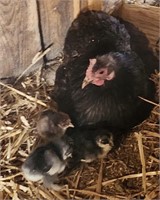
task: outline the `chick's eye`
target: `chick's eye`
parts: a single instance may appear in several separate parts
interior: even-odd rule
[[[36,173],[36,169],[34,169],[33,168],[32,173]]]
[[[100,71],[99,74],[103,74],[104,72],[105,71]]]
[[[52,167],[50,166],[45,166],[43,169],[44,172],[50,171],[48,170]]]
[[[101,142],[103,144],[108,144],[109,143],[108,139],[102,139]]]

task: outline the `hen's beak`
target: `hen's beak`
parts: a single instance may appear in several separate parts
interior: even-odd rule
[[[90,80],[86,77],[85,77],[82,83],[82,84],[81,88],[84,89],[88,84],[92,82],[91,80]]]

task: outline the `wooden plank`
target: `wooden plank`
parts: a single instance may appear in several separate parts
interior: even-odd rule
[[[38,0],[40,15],[41,27],[43,39],[44,48],[45,48],[52,43],[53,43],[52,49],[47,56],[47,60],[51,60],[55,58],[55,57],[59,55],[63,48],[64,40],[67,31],[73,19],[73,0]]]
[[[88,8],[95,10],[101,10],[102,6],[102,1],[100,0],[88,0]]]
[[[81,10],[84,9],[88,7],[88,1],[86,0],[80,0],[80,6]]]
[[[36,0],[25,0],[21,1],[17,0],[12,1],[12,0],[7,1],[5,0],[0,0],[0,24],[1,22],[0,31],[0,69],[1,73],[0,74],[0,78],[10,77],[13,76],[17,76],[22,73],[27,66],[31,64],[32,59],[35,55],[41,48],[38,25],[37,10]],[[37,67],[35,65],[34,69]]]
[[[73,18],[76,18],[80,11],[80,0],[73,0]]]
[[[119,9],[118,14],[118,16],[124,20],[128,22],[133,24],[136,28],[143,33],[144,33],[147,38],[149,43],[148,47],[150,47],[153,51],[156,56],[157,56],[157,51],[156,53],[157,45],[158,44],[156,44],[159,38],[159,13],[160,9],[158,7],[150,6],[142,6],[133,4],[125,4]],[[136,32],[132,34],[137,34],[137,43],[141,44],[140,37],[141,39],[140,34],[137,33],[139,32]],[[140,47],[143,48],[143,46]],[[139,41],[138,39],[139,36]]]
[[[102,10],[109,14],[113,14],[112,13],[117,11],[123,3],[123,1],[121,0],[101,0],[102,2]]]

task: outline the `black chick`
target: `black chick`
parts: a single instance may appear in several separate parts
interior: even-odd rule
[[[74,125],[77,126],[83,126],[102,122],[102,128],[106,128],[108,126],[114,127],[120,130],[127,130],[137,125],[147,118],[153,106],[139,98],[139,96],[153,101],[155,89],[152,81],[150,81],[148,75],[146,74],[145,67],[142,62],[134,52],[130,48],[129,36],[123,25],[120,24],[119,21],[112,17],[101,11],[88,11],[84,12],[81,12],[73,22],[68,32],[66,37],[64,50],[66,57],[64,64],[58,68],[56,75],[55,88],[54,86],[53,97],[58,104],[60,110],[69,114]]]
[[[37,148],[31,153],[22,166],[22,171],[24,175],[25,178],[30,181],[36,182],[42,180],[45,186],[52,189],[57,190],[61,189],[60,185],[55,184],[58,180],[58,175],[64,171],[67,165],[67,160],[72,154],[72,150],[66,140],[60,139],[58,140],[57,140],[53,143],[49,143],[43,146],[41,146]]]
[[[65,113],[61,112],[57,112],[50,110],[44,110],[40,115],[39,119],[37,123],[37,129],[38,133],[41,137],[47,141],[49,140],[53,140],[54,138],[63,136],[65,132],[68,127],[73,127],[73,126],[70,119],[69,115]]]
[[[81,162],[85,162],[89,163],[97,159],[98,158],[104,158],[108,153],[114,146],[113,136],[111,132],[103,129],[92,128],[90,129],[87,127],[79,128],[72,128],[67,129],[66,133],[66,137],[70,138],[69,140],[73,150],[72,154],[72,158],[70,161],[74,164]]]

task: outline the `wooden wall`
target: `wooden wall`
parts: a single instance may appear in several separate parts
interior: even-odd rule
[[[62,51],[64,39],[68,28],[72,21],[76,16],[80,10],[80,9],[88,6],[94,8],[100,9],[101,1],[93,0],[0,0],[0,78],[3,78],[20,75],[32,62],[32,60],[37,53],[41,50],[43,50],[51,44],[53,43],[52,50],[46,55],[46,59],[49,60],[54,59]],[[32,67],[30,71],[38,67],[42,66],[44,60],[43,59],[36,64],[36,65]],[[91,6],[93,3],[93,7]]]
[[[34,57],[39,51],[45,48],[52,43],[54,43],[51,53],[47,55],[49,59],[56,57],[59,52],[62,48],[62,42],[65,35],[67,29],[70,23],[73,18],[71,10],[72,8],[72,0],[67,1],[65,0],[0,0],[0,50],[1,48],[0,57],[0,66],[1,72],[0,77],[7,77],[20,75],[24,70],[26,68],[31,64]],[[31,70],[41,66],[43,62],[43,60],[36,64]]]
[[[24,1],[14,0],[0,0],[0,63],[1,77],[12,76],[16,75],[21,73],[23,69],[31,63],[31,59],[37,51],[38,52],[41,48],[41,43],[39,33],[38,24],[37,7],[36,0],[28,0]]]
[[[0,0],[0,78],[2,78],[20,75],[32,62],[32,60],[39,50],[43,50],[53,43],[51,50],[44,59],[40,60],[36,65],[31,68],[31,70],[41,67],[44,61],[54,59],[62,51],[64,39],[68,28],[81,9],[87,7],[91,9],[103,10],[108,12],[108,7],[111,7],[110,11],[114,11],[115,4],[118,9],[122,1],[120,0]],[[117,12],[120,17],[132,23],[136,26],[142,28],[149,39],[151,46],[154,50],[155,42],[158,38],[158,8],[151,7],[147,10],[141,7],[137,8],[126,7],[124,4],[118,12]]]
[[[141,32],[147,37],[148,41],[148,47],[151,48],[155,56],[159,56],[157,52],[158,49],[157,48],[158,42],[160,38],[159,31],[159,17],[160,9],[159,7],[147,6],[141,6],[129,4],[125,4],[118,10],[117,15],[124,20],[131,23],[132,24]],[[134,30],[133,31],[133,35],[137,36],[135,40],[134,41],[139,47],[142,51],[145,46],[145,44],[141,43],[141,38],[140,33],[139,33]]]

